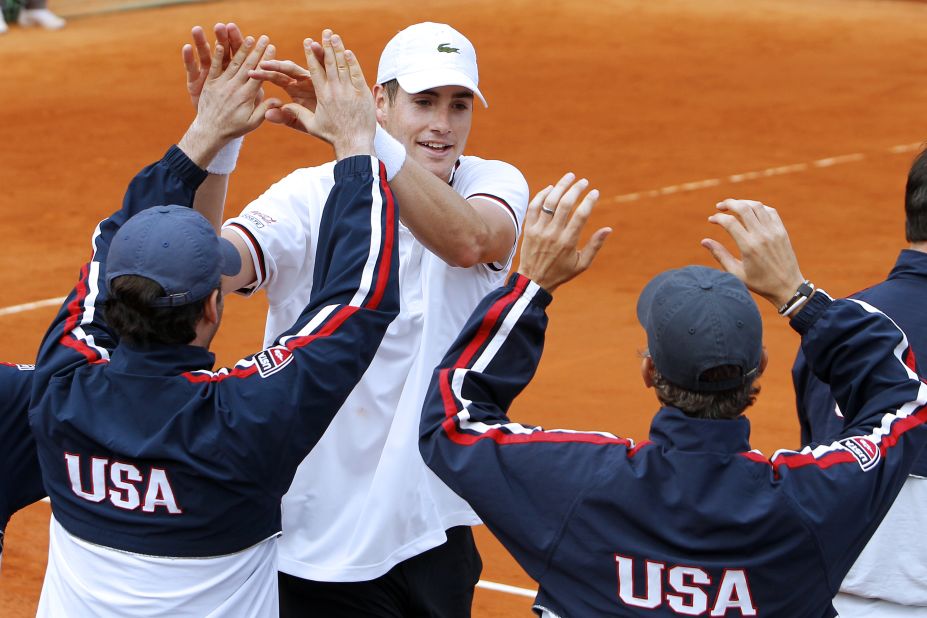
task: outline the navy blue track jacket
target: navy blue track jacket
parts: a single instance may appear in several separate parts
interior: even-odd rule
[[[483,301],[435,373],[422,414],[420,449],[427,463],[443,481],[468,502],[532,578],[541,584],[535,605],[561,617],[636,616],[752,616],[818,618],[835,616],[831,600],[844,576],[885,513],[926,439],[927,389],[906,364],[913,362],[903,333],[886,317],[865,304],[816,294],[792,322],[811,366],[831,386],[850,422],[840,440],[803,451],[779,451],[769,460],[749,447],[749,420],[704,420],[690,418],[675,408],[662,408],[653,419],[650,440],[639,444],[607,434],[544,429],[510,422],[505,411],[534,374],[542,350],[549,294],[519,274]]]
[[[40,499],[45,496],[34,440],[29,429],[27,413],[34,365],[0,363],[0,552],[3,545],[3,532],[11,516],[18,510]]]
[[[106,296],[105,261],[112,237],[127,219],[144,208],[167,204],[192,205],[195,191],[207,175],[174,146],[162,160],[144,169],[130,184],[121,210],[102,222],[93,235],[93,255],[43,341],[38,357],[29,416],[55,518],[69,533],[96,544],[142,554],[178,557],[220,556],[246,549],[281,531],[280,501],[301,461],[320,438],[339,407],[365,371],[398,308],[397,209],[378,162],[370,156],[350,157],[335,165],[335,183],[322,218],[312,300],[292,328],[267,349],[213,373],[214,356],[202,347],[176,345],[139,349],[118,342],[100,310]]]
[[[927,253],[911,250],[902,250],[887,280],[855,294],[852,296],[876,307],[890,317],[906,334],[917,357],[927,354]],[[801,428],[801,444],[831,440],[843,430],[844,419],[836,408],[836,403],[828,385],[817,379],[808,364],[803,353],[799,350],[792,371],[799,420]],[[927,477],[927,451],[923,451],[910,473]],[[923,368],[916,367],[917,374],[923,375]]]

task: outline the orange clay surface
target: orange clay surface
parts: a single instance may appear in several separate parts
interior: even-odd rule
[[[552,427],[604,430],[644,440],[657,402],[640,382],[638,352],[646,343],[633,311],[638,292],[650,277],[667,268],[712,261],[698,243],[706,235],[723,236],[705,220],[718,200],[731,196],[758,199],[777,207],[790,230],[805,275],[841,296],[885,277],[903,243],[903,186],[913,149],[927,134],[923,41],[927,39],[927,4],[872,0],[523,0],[454,2],[437,0],[244,1],[236,0],[77,19],[59,33],[14,29],[0,38],[0,235],[3,239],[1,308],[65,295],[89,251],[89,237],[95,223],[118,206],[127,180],[179,138],[194,114],[185,93],[179,50],[193,25],[233,19],[249,34],[268,33],[279,47],[278,57],[301,59],[301,39],[329,26],[342,34],[372,81],[379,52],[392,34],[411,22],[448,21],[471,38],[479,52],[482,88],[492,107],[477,109],[467,152],[511,162],[523,171],[535,192],[570,169],[589,178],[603,193],[592,223],[617,229],[591,271],[558,292],[540,373],[513,408],[513,418]],[[799,445],[789,374],[799,337],[762,301],[770,361],[759,402],[751,412],[754,446],[766,452]],[[229,196],[227,214],[233,214],[294,167],[319,164],[331,156],[327,147],[281,127],[265,126],[247,138]],[[0,588],[0,615],[10,618],[34,614],[46,561],[48,504],[40,503],[15,515],[7,531]],[[232,298],[215,348],[223,365],[260,348],[265,301]],[[47,308],[0,316],[0,359],[29,363],[54,309]],[[484,529],[476,532],[484,560],[483,579],[524,587],[534,584]],[[474,603],[474,616],[529,616],[530,599],[479,589]]]

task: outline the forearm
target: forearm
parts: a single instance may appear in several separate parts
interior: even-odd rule
[[[912,353],[903,334],[891,320],[873,308],[857,301],[847,300],[830,301],[824,294],[816,294],[791,323],[803,336],[802,349],[809,365],[816,376],[830,386],[830,390],[846,419],[847,426],[865,426],[880,423],[883,415],[908,405],[918,397],[923,385],[907,364]]]
[[[547,321],[545,309],[550,300],[549,295],[525,277],[513,275],[508,284],[490,293],[477,307],[459,336],[435,371],[423,409],[420,430],[420,446],[426,462],[441,476],[456,465],[451,460],[472,455],[469,449],[457,449],[494,436],[494,431],[471,431],[471,423],[478,422],[483,428],[509,423],[506,413],[515,396],[526,386],[535,373],[541,354]],[[445,480],[452,487],[463,479],[452,477]]]
[[[227,193],[229,176],[222,174],[210,174],[199,187],[194,198],[193,207],[208,220],[218,232],[223,222],[224,207]]]
[[[423,245],[452,266],[468,267],[481,263],[488,263],[505,260],[514,245],[514,228],[509,220],[503,225],[491,225],[464,197],[459,194],[446,182],[424,168],[408,156],[400,171],[390,183],[401,206],[401,219]]]

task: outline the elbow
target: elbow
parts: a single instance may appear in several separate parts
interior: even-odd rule
[[[467,248],[466,248],[456,252],[447,262],[452,266],[462,268],[469,268],[481,263],[480,256],[480,252]]]
[[[486,246],[486,239],[474,234],[462,235],[458,241],[449,253],[444,259],[449,265],[462,268],[469,268],[490,260],[485,260]]]

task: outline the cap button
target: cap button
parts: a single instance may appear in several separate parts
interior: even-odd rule
[[[700,281],[700,288],[704,290],[709,290],[713,288],[713,284],[710,282],[706,281],[702,281],[701,283]]]

